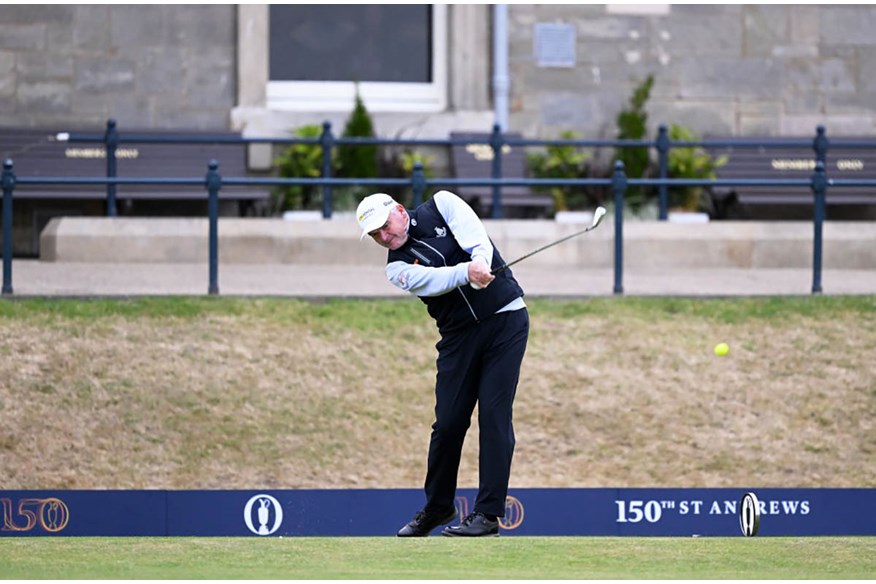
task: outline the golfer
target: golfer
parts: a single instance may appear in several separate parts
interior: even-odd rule
[[[498,536],[498,518],[503,516],[515,441],[512,420],[512,408],[529,333],[529,319],[521,288],[508,268],[493,276],[490,271],[504,263],[488,236],[481,221],[467,203],[450,191],[441,191],[411,211],[382,192],[363,198],[356,213],[363,234],[389,250],[385,271],[390,283],[422,299],[438,328],[435,421],[432,426],[425,485],[426,505],[397,534],[401,537],[421,537],[456,519],[455,496],[461,453],[475,405],[479,404],[478,420],[480,435],[478,494],[471,513],[456,526],[445,527],[443,536]]]

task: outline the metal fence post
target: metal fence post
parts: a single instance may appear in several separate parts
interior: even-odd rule
[[[322,178],[331,178],[332,174],[332,150],[334,143],[334,139],[331,130],[331,124],[328,120],[323,123],[323,130],[320,139],[322,150]],[[332,212],[332,187],[328,184],[323,184],[323,217],[327,219],[331,218]]]
[[[658,154],[659,178],[664,179],[668,178],[668,158],[670,146],[670,142],[666,125],[660,125],[658,129],[658,136],[655,144]],[[668,214],[668,188],[666,184],[659,184],[658,189],[659,213],[659,220],[663,221],[667,220]]]
[[[826,175],[824,162],[820,160],[816,162],[815,170],[811,179],[811,187],[815,196],[814,207],[813,274],[812,294],[820,294],[822,291],[821,279],[822,273],[822,246],[823,242],[822,235],[825,216],[825,202],[828,180]]]
[[[627,188],[627,178],[624,171],[624,163],[618,159],[615,163],[614,170],[612,177],[612,185],[614,197],[615,223],[614,268],[615,276],[613,294],[623,294],[623,289],[622,281],[623,279],[623,219],[624,195]]]
[[[826,154],[829,147],[829,141],[826,135],[824,125],[818,125],[816,131],[816,136],[813,142],[813,149],[815,153],[816,160],[826,164]]]
[[[493,152],[492,169],[492,179],[500,179],[502,176],[502,156],[503,136],[499,124],[494,124],[490,140],[490,144]],[[492,211],[491,215],[493,219],[502,219],[501,194],[501,185],[495,183],[492,187]]]
[[[117,177],[117,164],[116,153],[119,140],[118,133],[116,126],[116,120],[110,118],[107,122],[107,129],[104,137],[106,158],[107,174],[108,179]],[[107,216],[113,217],[117,216],[116,187],[115,183],[107,183]]]
[[[420,161],[414,163],[413,171],[411,179],[413,195],[413,202],[412,207],[415,208],[422,203],[425,190],[425,175],[423,165]]]
[[[222,182],[222,178],[218,171],[218,162],[214,159],[209,162],[206,178],[206,184],[208,191],[209,239],[209,279],[208,294],[215,295],[219,294],[218,283],[218,197]]]
[[[11,295],[13,292],[12,281],[12,258],[13,254],[12,219],[13,208],[12,199],[16,179],[13,170],[13,160],[7,159],[3,162],[2,180],[3,200],[2,204],[3,216],[2,222],[3,238],[3,272],[2,295]]]

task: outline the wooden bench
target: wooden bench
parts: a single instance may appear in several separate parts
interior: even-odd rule
[[[122,143],[116,148],[117,177],[142,178],[199,178],[206,175],[208,162],[212,159],[219,161],[219,174],[229,177],[247,177],[246,144],[223,143],[195,144],[180,143]],[[1,128],[0,133],[0,154],[3,160],[12,159],[16,177],[106,177],[106,153],[103,143],[57,141],[53,130]],[[34,255],[39,253],[39,234],[52,217],[68,215],[106,215],[107,189],[105,185],[19,185],[14,189],[14,252],[20,255]],[[208,192],[204,186],[154,185],[116,185],[117,208],[119,216],[206,216]],[[270,200],[270,190],[263,187],[224,187],[219,191],[220,214],[224,216],[240,216],[253,214],[256,202]],[[131,131],[128,133],[149,136],[167,136],[175,133],[164,131]],[[211,133],[216,136],[240,136],[235,133]]]
[[[714,157],[724,155],[728,157],[727,163],[716,171],[717,179],[811,179],[815,165],[815,154],[812,147],[746,147],[709,147],[708,152]],[[811,208],[814,203],[814,196],[810,187],[736,186],[732,187],[715,187],[712,194],[716,209],[736,204],[744,207],[759,206],[794,206]],[[828,179],[876,179],[876,148],[830,147],[827,151],[825,168]],[[876,189],[837,187],[828,187],[826,194],[826,205],[831,206],[858,205],[876,205]],[[832,142],[856,142],[851,138],[831,138]],[[752,138],[768,144],[772,138]],[[709,138],[714,141],[731,140],[727,138]],[[860,144],[864,139],[856,139]]]
[[[484,179],[492,178],[492,166],[493,154],[489,133],[451,133],[449,137],[453,140],[467,140],[465,144],[453,144],[452,149],[452,161],[454,176],[461,179],[469,178]],[[511,213],[503,213],[503,217],[514,215],[545,217],[553,207],[553,199],[549,194],[535,192],[528,186],[503,186],[501,190],[501,202],[503,209],[508,208]],[[525,148],[518,146],[505,145],[502,150],[502,178],[525,178],[527,167]],[[457,193],[471,204],[482,218],[492,216],[493,190],[491,186],[464,186],[459,188]],[[507,138],[520,139],[522,135],[510,133],[505,135]]]

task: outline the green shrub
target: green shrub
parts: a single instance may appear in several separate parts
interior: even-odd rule
[[[582,152],[574,145],[549,145],[544,152],[535,152],[527,155],[528,166],[532,177],[542,179],[548,178],[569,179],[586,178],[588,174],[588,168],[587,161],[590,157],[588,153]],[[583,209],[594,202],[584,187],[551,186],[553,187],[537,187],[539,191],[549,191],[553,199],[555,211],[562,211],[574,209]],[[581,136],[571,131],[565,131],[560,134],[560,140],[576,140]]]
[[[399,161],[401,169],[406,177],[413,175],[414,166],[418,161],[422,166],[424,174],[428,179],[433,176],[431,165],[433,161],[433,157],[421,153],[417,151],[403,151],[400,156]]]
[[[653,75],[649,75],[634,91],[631,97],[628,109],[622,110],[618,115],[616,121],[618,129],[617,139],[626,140],[642,140],[646,138],[647,130],[647,113],[645,109],[654,81]],[[650,158],[650,149],[643,147],[618,147],[615,153],[616,159],[623,161],[626,177],[631,178],[641,178],[645,176],[649,166]],[[631,206],[635,208],[645,203],[647,189],[632,187],[627,190],[626,197]]]
[[[434,176],[433,164],[435,158],[419,151],[389,147],[384,150],[384,155],[380,157],[379,162],[378,175],[383,178],[402,179],[411,180],[415,163],[420,162],[423,167],[424,174],[428,179]],[[409,208],[413,206],[413,194],[410,184],[403,186],[387,185],[380,190],[392,196],[395,200]],[[423,198],[428,198],[428,193],[424,193]]]
[[[322,174],[322,147],[318,144],[291,144],[273,161],[281,178],[319,178]],[[319,209],[321,202],[320,187],[309,185],[285,185],[275,187],[272,193],[275,212],[282,212],[288,210],[312,210]],[[322,130],[319,125],[306,125],[295,130],[294,136],[298,138],[317,138],[321,136]]]
[[[680,179],[716,179],[715,171],[727,162],[727,156],[721,156],[715,159],[701,147],[674,147],[669,150],[668,159],[668,177]],[[670,208],[678,208],[688,211],[708,211],[707,187],[699,186],[673,187],[668,190]],[[672,142],[694,142],[699,140],[690,129],[673,123],[669,130],[669,137]]]
[[[338,172],[339,176],[350,178],[373,178],[377,176],[377,145],[341,145],[337,147],[338,159]],[[375,137],[373,122],[360,96],[357,88],[354,108],[346,123],[342,136],[344,138],[371,138]]]

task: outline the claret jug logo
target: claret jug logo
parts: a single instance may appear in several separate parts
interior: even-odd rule
[[[757,535],[759,529],[760,517],[760,507],[758,499],[754,493],[750,492],[744,494],[740,502],[740,512],[739,510],[740,526],[743,534],[747,537],[751,537]]]
[[[8,498],[0,498],[3,516],[2,525],[0,531],[13,532],[27,532],[33,530],[37,525],[49,533],[56,533],[61,531],[67,526],[70,515],[68,507],[62,500],[52,497],[47,498],[23,498],[14,502]]]
[[[249,499],[245,506],[244,513],[244,520],[249,530],[256,535],[270,535],[276,532],[282,523],[283,515],[282,507],[276,498],[266,494],[258,494]],[[271,515],[273,515],[273,521],[271,521]]]

